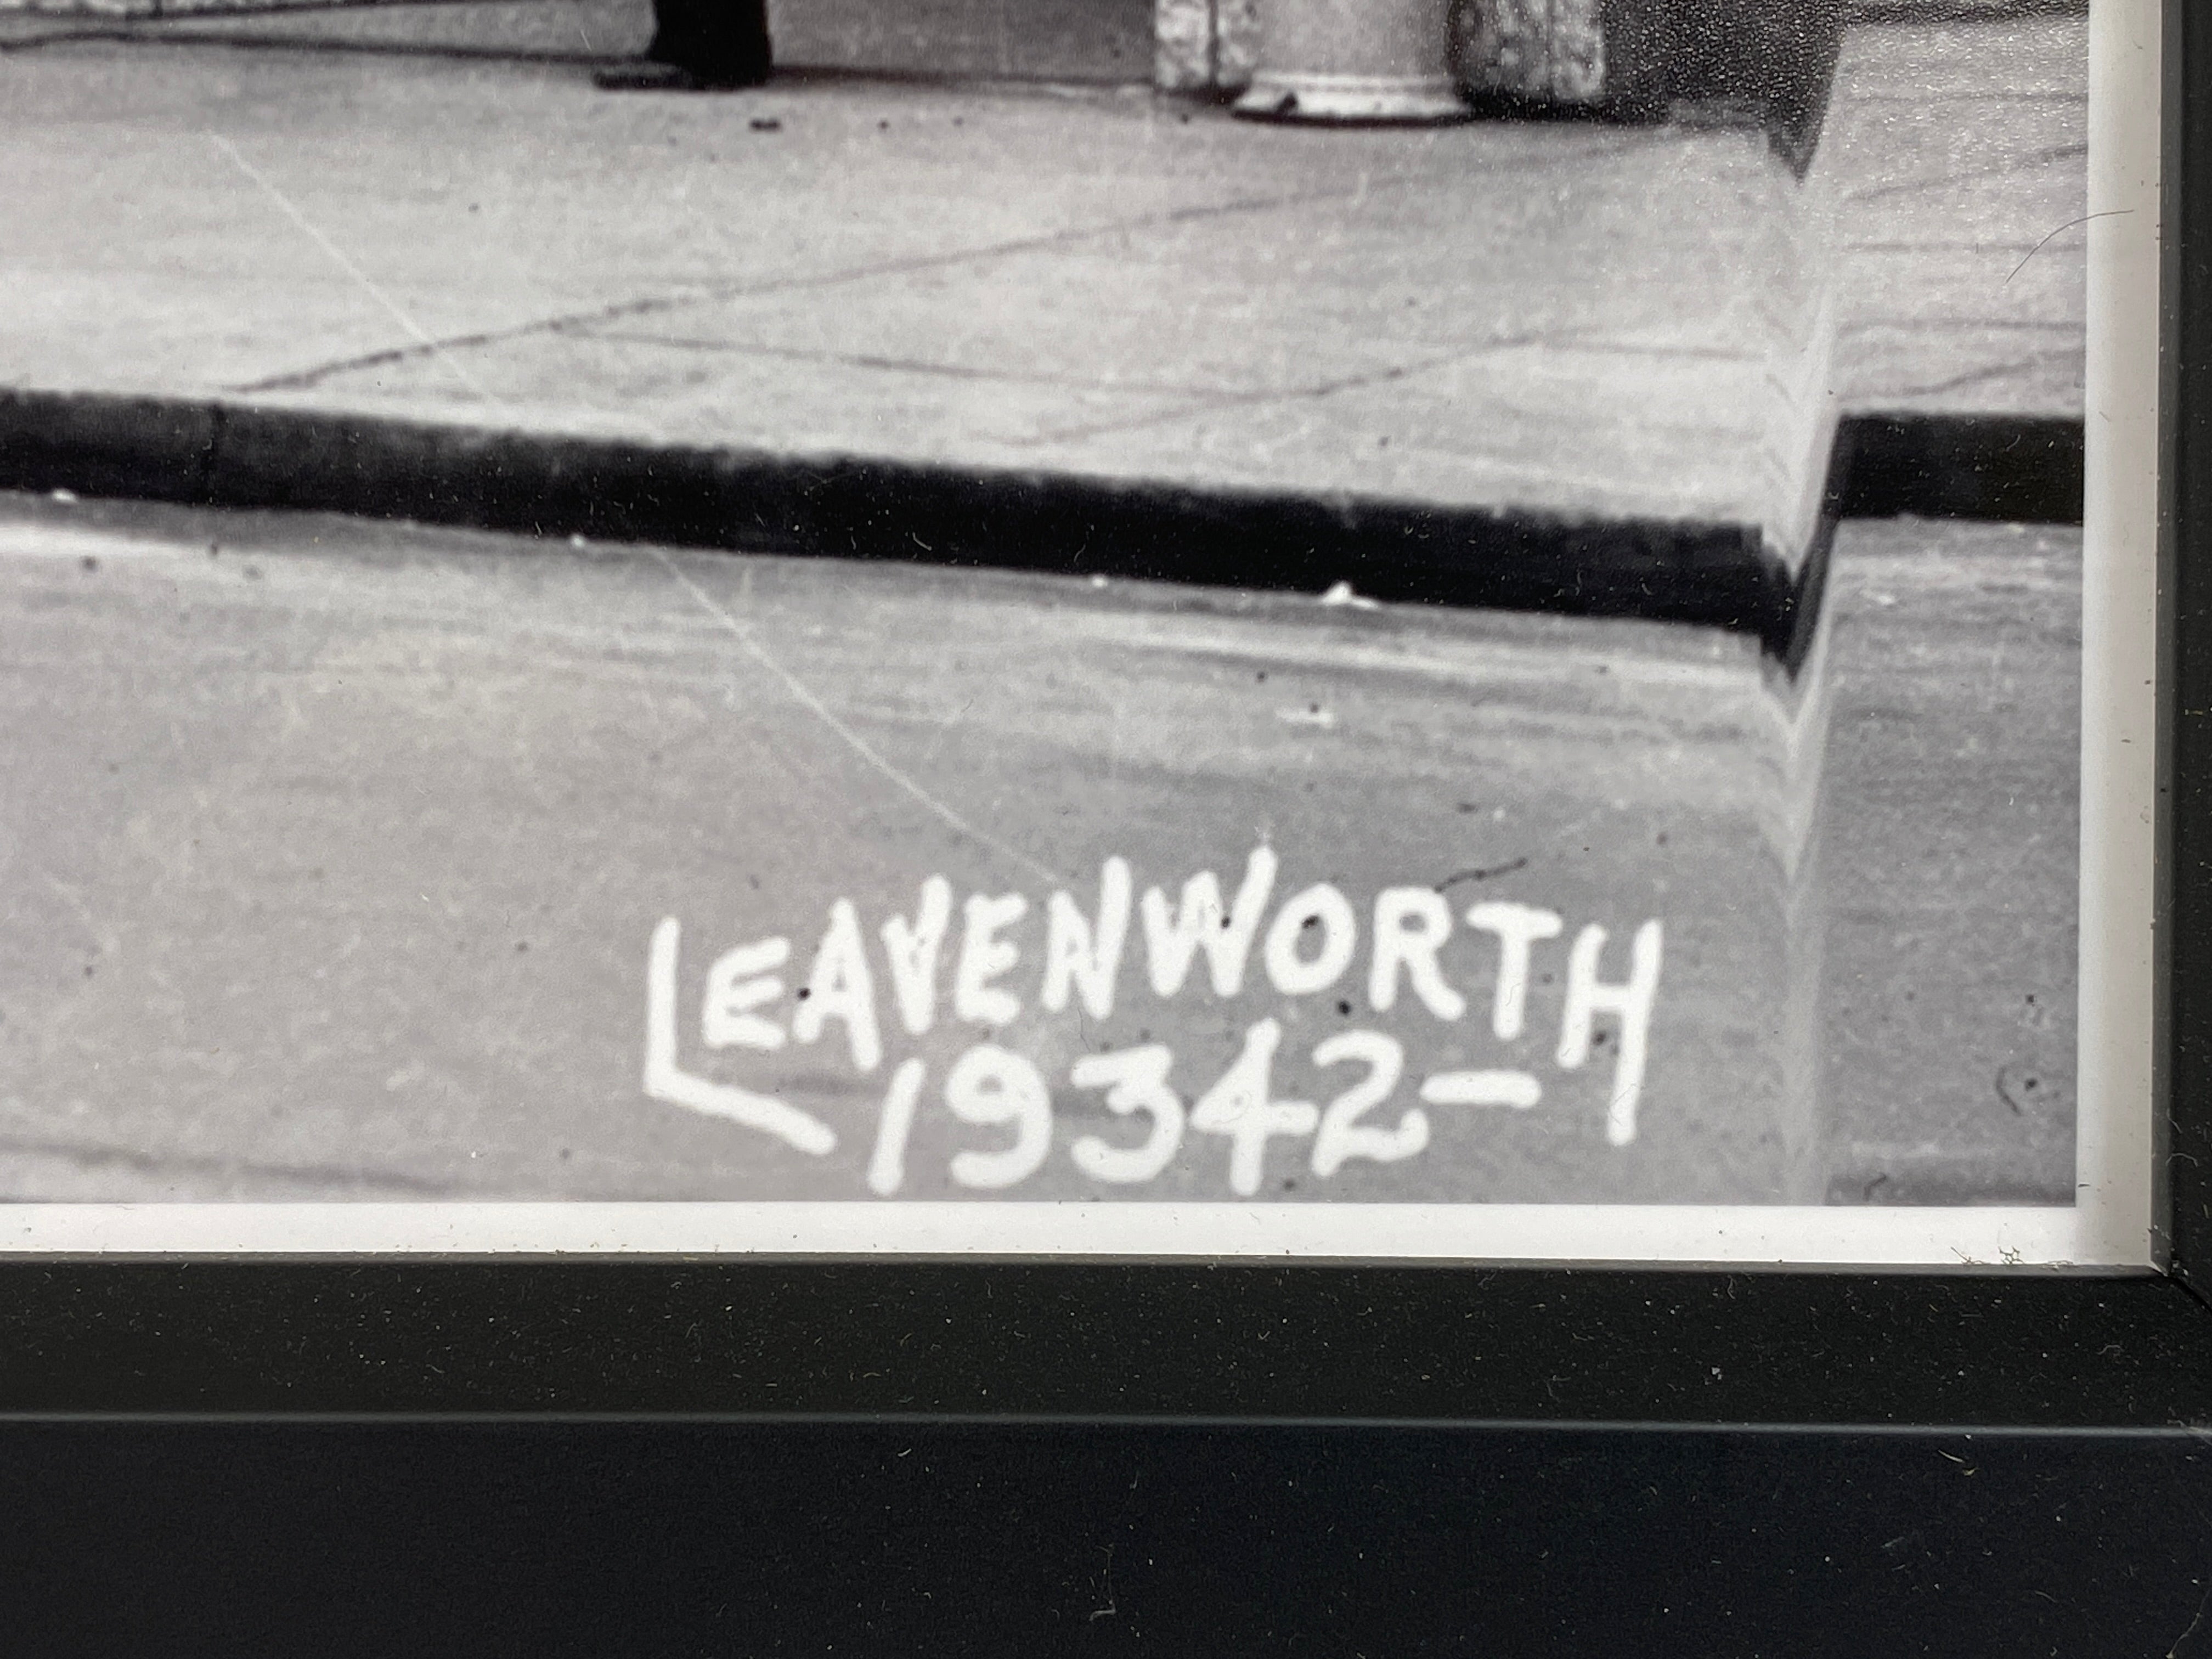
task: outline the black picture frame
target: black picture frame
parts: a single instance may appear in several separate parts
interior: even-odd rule
[[[63,1256],[0,1260],[0,1413],[639,1413],[1008,1419],[1870,1424],[2148,1429],[2212,1423],[2212,1038],[2203,1014],[2212,980],[2212,165],[2204,161],[2212,108],[2188,91],[2212,83],[2212,17],[2168,0],[2168,235],[2166,240],[2164,824],[2160,1180],[2169,1258],[2163,1273],[1883,1272],[1293,1265],[599,1257],[144,1260]]]
[[[130,1491],[185,1511],[210,1442],[131,1439],[214,1424],[276,1472],[277,1437],[319,1427],[332,1468],[386,1453],[428,1493],[459,1492],[423,1472],[500,1467],[552,1503],[592,1489],[578,1468],[634,1457],[705,1505],[697,1468],[835,1485],[855,1459],[878,1472],[918,1433],[1011,1468],[1055,1444],[1058,1471],[1008,1475],[1043,1536],[1057,1523],[1032,1511],[1075,1470],[1196,1468],[1242,1443],[1248,1468],[1294,1479],[1331,1431],[1399,1448],[1399,1497],[1417,1509],[1447,1483],[1416,1451],[1455,1432],[1526,1448],[1581,1431],[1611,1447],[1591,1504],[1626,1503],[1683,1436],[1753,1436],[1743,1465],[1804,1469],[1821,1456],[1893,1485],[1865,1511],[1871,1525],[1937,1500],[1883,1461],[1900,1431],[1937,1445],[2049,1443],[1988,1483],[2060,1480],[2093,1516],[2080,1547],[2014,1532],[2019,1582],[2055,1583],[2140,1523],[2138,1563],[2175,1597],[2191,1541],[2212,1541],[2199,1435],[2212,1426],[2212,11],[2166,0],[2167,130],[2160,870],[2160,1197],[2167,1257],[2162,1272],[1733,1271],[1662,1268],[638,1258],[136,1259],[64,1257],[0,1260],[0,1439],[28,1470],[73,1469],[118,1514]],[[1011,1590],[1003,1633],[1051,1630],[1097,1644],[1104,1636],[1078,1604],[1056,1625],[1034,1589]],[[856,1531],[788,1583],[860,1585],[881,1565]],[[1318,1513],[1348,1527],[1378,1523],[1350,1484]],[[779,1642],[823,1613],[811,1589],[791,1602]],[[1588,1522],[1642,1538],[1664,1522],[1653,1513]],[[1225,1626],[1219,1645],[1243,1650],[1263,1632]],[[203,1472],[202,1497],[252,1502]],[[2153,1651],[2094,1640],[2069,1652]],[[596,1544],[622,1531],[616,1504]],[[538,1424],[554,1438],[506,1440]]]

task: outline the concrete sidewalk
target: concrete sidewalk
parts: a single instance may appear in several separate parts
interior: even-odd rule
[[[0,383],[681,445],[1555,514],[1753,526],[1786,544],[1801,521],[1825,386],[1856,407],[2079,417],[2081,246],[2082,21],[1860,29],[1849,46],[1816,191],[1784,189],[1755,135],[1557,122],[1362,133],[1255,127],[1137,88],[943,84],[795,72],[757,94],[726,98],[609,97],[591,88],[584,65],[635,49],[641,5],[541,1],[86,27],[81,20],[9,18],[0,154],[19,209],[0,266],[13,301],[0,325]],[[1825,360],[1833,246],[1805,222],[1822,191],[1846,204],[1838,362]],[[584,52],[561,62],[562,13]]]
[[[14,58],[6,167],[37,205],[13,252],[0,378],[15,385],[197,397],[647,441],[1077,474],[1760,524],[1788,514],[1805,415],[1776,409],[1776,359],[1813,341],[1820,246],[1791,235],[1790,204],[1756,134],[1628,133],[1587,125],[1478,126],[1423,133],[1282,131],[1121,92],[1012,96],[1003,90],[794,79],[742,99],[609,98],[572,71],[519,66],[70,46]]]
[[[2057,16],[1990,23],[1858,28],[1848,38],[1829,134],[1842,178],[1845,279],[1838,349],[1839,384],[1846,408],[1950,415],[1996,413],[2081,419],[2087,317],[2087,46],[2086,18]]]

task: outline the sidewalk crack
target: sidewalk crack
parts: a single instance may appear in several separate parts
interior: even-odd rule
[[[2075,143],[2041,149],[1984,166],[1949,173],[1919,176],[1845,193],[1843,200],[1854,204],[1984,181],[2013,173],[2024,173],[2062,161],[2087,158],[2090,150],[2087,143]]]
[[[775,345],[765,343],[696,338],[651,333],[579,329],[586,337],[678,349],[750,356],[970,380],[1045,386],[1066,390],[1194,398],[1210,395],[1205,388],[1188,384],[1109,379],[937,362],[864,353],[849,353]]]
[[[701,284],[690,292],[643,295],[507,326],[439,337],[419,336],[416,343],[349,356],[227,387],[235,396],[310,389],[337,375],[454,352],[549,335],[591,330],[597,325],[739,299],[828,289],[886,276],[908,275],[1085,244],[1137,232],[1332,201],[1357,200],[1385,191],[1436,183],[1447,175],[1440,169],[1410,173],[1379,180],[1364,177],[1347,185],[1177,207],[1086,227],[1067,228],[939,253],[886,259],[818,274]],[[1473,166],[1460,163],[1447,176],[1506,169],[1527,172],[1632,149],[1631,140],[1597,142],[1540,155],[1516,155]]]
[[[1586,337],[1574,331],[1534,331],[1500,335],[1414,360],[1299,386],[1200,395],[1179,408],[1051,429],[1008,439],[1009,443],[1025,447],[1076,441],[1164,424],[1224,410],[1315,400],[1413,378],[1454,364],[1501,352],[1538,347],[1565,352],[1596,351],[1641,356],[1748,361],[1745,353],[1718,349],[1618,343]]]
[[[414,319],[350,259],[266,175],[252,165],[227,137],[218,134],[208,134],[210,141],[278,210],[337,267],[418,342],[418,349],[440,361],[465,388],[481,400],[505,413],[503,402],[485,388]]]

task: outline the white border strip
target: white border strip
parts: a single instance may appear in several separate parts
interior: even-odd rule
[[[2156,695],[2160,439],[2160,252],[2163,6],[2142,0],[2093,0],[2090,21],[2089,185],[2083,676],[2076,1165],[2088,1258],[2131,1262],[2154,1261],[2154,831],[2157,795]]]
[[[0,1251],[92,1253],[563,1253],[1042,1255],[1140,1258],[1299,1257],[1444,1261],[1566,1261],[1728,1265],[1829,1264],[1960,1267],[2112,1265],[2090,1213],[2069,1208],[1942,1209],[1652,1206],[1220,1204],[831,1201],[805,1203],[380,1203],[23,1206],[6,1213]]]

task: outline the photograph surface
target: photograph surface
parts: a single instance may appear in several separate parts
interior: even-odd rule
[[[0,146],[9,204],[0,391],[0,1248],[701,1247],[1792,1259],[2083,1260],[2080,1018],[2087,406],[2096,238],[2091,193],[2092,15],[2063,0],[0,0]]]

